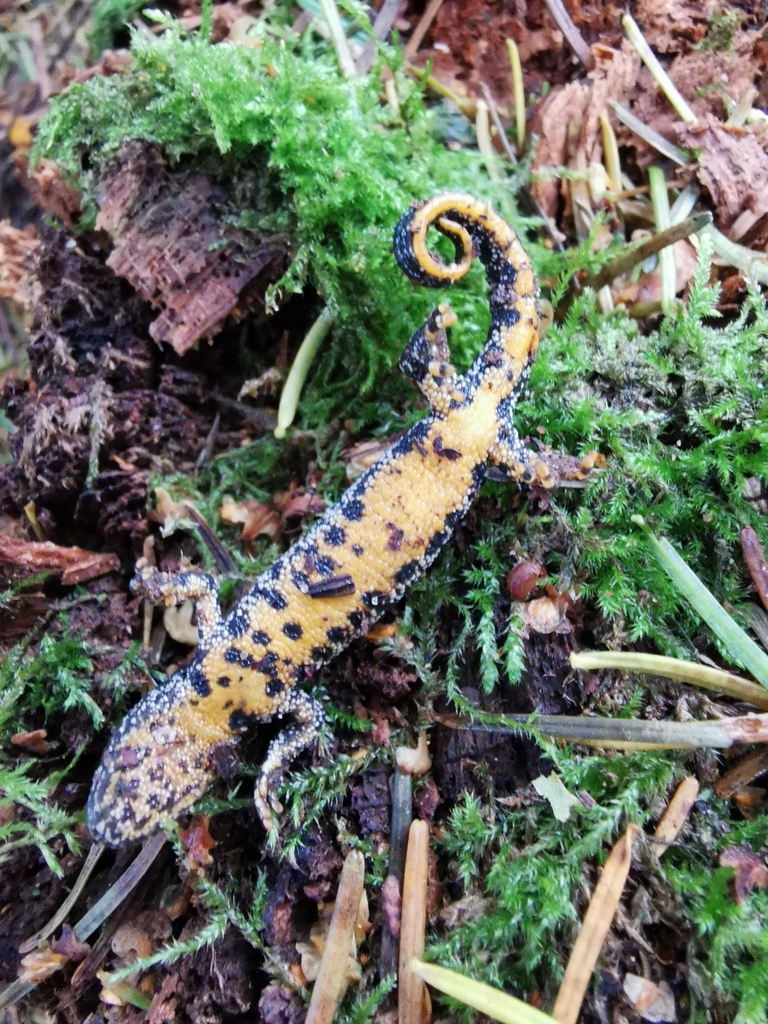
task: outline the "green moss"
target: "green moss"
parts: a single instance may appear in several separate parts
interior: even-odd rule
[[[411,200],[447,188],[492,190],[477,152],[449,153],[435,134],[416,87],[395,68],[402,105],[400,117],[379,101],[379,83],[372,77],[362,81],[343,81],[332,54],[314,48],[308,34],[300,53],[269,35],[269,22],[262,22],[263,44],[257,49],[226,44],[212,47],[198,35],[186,36],[172,25],[157,40],[133,36],[134,72],[95,79],[73,86],[54,102],[39,129],[36,155],[53,157],[84,193],[90,210],[100,171],[127,138],[157,141],[175,161],[189,161],[215,172],[242,200],[241,225],[257,225],[260,232],[285,232],[291,237],[297,258],[284,283],[292,291],[311,284],[338,316],[332,345],[315,377],[322,386],[342,356],[347,369],[347,385],[338,393],[332,411],[336,416],[363,382],[368,388],[396,361],[405,342],[430,307],[429,297],[414,291],[390,256],[393,225]],[[481,344],[483,312],[467,316],[464,360]],[[470,300],[470,310],[485,304]],[[320,401],[316,390],[308,402]]]

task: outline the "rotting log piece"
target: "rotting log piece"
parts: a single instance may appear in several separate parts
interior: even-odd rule
[[[187,175],[169,170],[159,148],[137,139],[125,144],[102,178],[99,191],[100,212],[95,226],[109,233],[115,247],[107,262],[116,274],[126,279],[144,299],[163,311],[148,329],[155,342],[168,342],[181,356],[200,339],[213,337],[230,314],[239,315],[255,303],[262,307],[266,287],[280,278],[288,265],[284,242],[267,239],[260,242],[226,222],[223,193],[207,176],[198,173]]]

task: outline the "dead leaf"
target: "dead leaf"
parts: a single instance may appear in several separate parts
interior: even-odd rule
[[[223,521],[232,524],[242,524],[241,540],[249,541],[261,534],[266,535],[273,539],[279,536],[281,529],[280,518],[275,510],[268,505],[254,501],[235,502],[229,495],[225,495],[219,510],[219,515]]]
[[[674,995],[668,983],[664,981],[656,984],[649,980],[633,974],[626,974],[622,987],[627,998],[637,1013],[646,1020],[652,1022],[669,1022],[673,1024],[677,1020]]]
[[[77,547],[62,547],[51,542],[36,542],[20,540],[0,535],[0,561],[36,571],[47,569],[62,573],[61,582],[65,585],[75,585],[119,569],[120,563],[116,554],[91,552]]]
[[[532,781],[533,787],[537,793],[549,802],[556,820],[563,822],[569,821],[573,807],[581,807],[581,801],[567,790],[559,776],[553,772],[548,776],[540,776]]]
[[[697,150],[700,154],[696,167],[699,180],[709,192],[717,210],[717,219],[722,230],[727,231],[746,207],[759,217],[768,213],[768,154],[756,137],[754,130],[750,126],[734,129],[718,123],[712,116],[695,127],[680,125],[677,132],[678,141],[683,145]]]
[[[294,483],[287,491],[277,493],[274,497],[274,505],[280,513],[283,527],[288,519],[297,517],[302,518],[308,514],[320,514],[325,511],[326,505],[322,498],[312,492],[299,491]]]
[[[65,956],[69,959],[77,961],[83,960],[90,952],[90,946],[86,943],[78,941],[72,929],[69,925],[63,924],[60,937],[53,942],[50,947],[53,952]]]
[[[563,594],[554,599],[548,596],[534,599],[525,603],[521,603],[514,606],[515,611],[519,614],[524,624],[540,634],[548,634],[552,633],[565,634],[572,632],[573,628],[566,615],[567,603],[562,600]]]
[[[526,601],[534,591],[538,588],[540,580],[546,576],[544,569],[536,561],[523,561],[514,566],[507,576],[507,588],[513,600],[519,602]]]
[[[205,815],[196,815],[192,820],[188,828],[180,832],[180,839],[185,848],[184,866],[192,873],[200,877],[206,877],[209,869],[213,864],[213,858],[210,851],[218,845],[210,834],[209,827],[210,819]]]
[[[36,986],[45,981],[60,969],[69,959],[65,954],[56,953],[51,949],[44,949],[29,954],[20,961],[22,969],[19,973],[18,979],[21,984]]]
[[[9,220],[1,220],[0,225],[0,299],[8,299],[21,309],[28,310],[32,305],[32,298],[29,287],[29,277],[33,269],[33,255],[39,244],[37,229],[30,225],[22,230],[13,227]]]
[[[13,158],[17,176],[35,204],[41,209],[60,219],[68,228],[72,228],[81,213],[80,196],[65,179],[57,164],[48,159],[42,159],[37,165],[34,171],[30,173],[27,155],[18,154]]]
[[[734,871],[734,890],[737,903],[742,903],[746,897],[755,887],[763,889],[768,888],[768,869],[760,856],[754,853],[748,844],[744,842],[741,846],[728,848],[721,853],[719,860],[720,865],[724,867],[732,867]]]
[[[50,749],[50,745],[46,740],[47,734],[47,730],[43,729],[39,729],[31,732],[22,732],[12,735],[10,741],[14,745],[23,747],[37,754],[46,754]]]

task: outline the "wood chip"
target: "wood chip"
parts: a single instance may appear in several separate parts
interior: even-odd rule
[[[650,845],[657,856],[661,857],[671,843],[676,840],[688,818],[699,792],[699,784],[696,778],[688,776],[681,782],[663,814],[654,833],[654,841]]]
[[[595,889],[566,969],[552,1014],[558,1024],[576,1024],[588,985],[620,901],[631,863],[632,848],[639,829],[631,824],[612,849]]]
[[[61,582],[65,585],[74,585],[103,575],[119,568],[120,562],[116,554],[91,552],[77,547],[64,547],[48,542],[33,542],[0,536],[0,561],[36,571],[51,570],[61,573]]]
[[[762,749],[749,755],[742,760],[732,769],[719,779],[714,788],[715,794],[721,799],[729,799],[748,785],[756,778],[768,771],[768,749]]]

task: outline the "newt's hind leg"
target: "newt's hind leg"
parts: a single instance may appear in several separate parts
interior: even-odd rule
[[[605,459],[599,452],[591,451],[578,458],[554,451],[536,453],[527,448],[521,440],[512,421],[512,400],[506,400],[499,404],[499,431],[497,439],[489,454],[489,477],[543,488],[549,490],[559,486],[576,486],[588,480],[593,470],[601,470],[605,465]]]
[[[199,647],[203,650],[211,646],[215,632],[221,627],[223,621],[218,602],[218,588],[214,580],[210,575],[199,573],[184,573],[176,575],[162,572],[147,564],[145,559],[140,559],[136,566],[136,573],[131,583],[131,589],[140,596],[156,603],[163,603],[169,607],[191,599],[196,603],[199,643]]]
[[[295,724],[282,731],[270,744],[256,783],[254,794],[255,808],[268,832],[272,824],[272,811],[279,814],[283,809],[275,795],[285,770],[298,754],[317,741],[325,716],[322,705],[312,697],[300,690],[290,689],[270,717],[288,714],[294,718]]]
[[[450,409],[452,402],[464,402],[467,398],[461,387],[461,381],[450,361],[446,330],[457,322],[457,318],[447,303],[443,303],[427,317],[424,326],[414,333],[404,351],[399,363],[401,371],[422,391],[434,412],[445,413]]]

